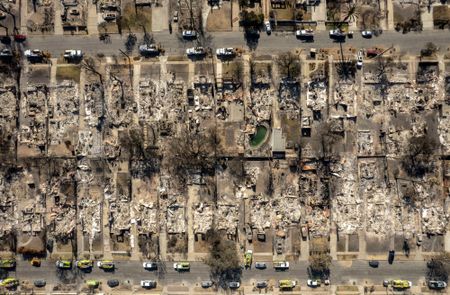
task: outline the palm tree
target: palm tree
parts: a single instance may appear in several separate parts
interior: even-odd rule
[[[346,21],[352,22],[356,21],[359,18],[361,10],[359,6],[355,3],[349,3],[344,9],[345,16],[342,22],[348,22]]]

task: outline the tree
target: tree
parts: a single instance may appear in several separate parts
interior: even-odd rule
[[[133,51],[136,44],[137,38],[135,34],[131,33],[129,35],[128,33],[127,40],[125,42],[125,46],[127,53],[131,53]]]
[[[251,28],[255,29],[260,27],[263,23],[264,18],[263,14],[257,14],[253,11],[251,11],[243,10],[240,14],[241,19],[240,21],[242,26],[246,29]]]
[[[148,46],[154,43],[154,39],[152,35],[152,34],[149,33],[145,31],[143,37],[143,42],[142,42],[143,44]]]
[[[447,282],[448,280],[448,275],[450,271],[450,253],[446,252],[443,252],[436,255],[432,256],[430,260],[427,263],[427,275],[426,273],[427,280],[439,280]]]
[[[345,6],[344,11],[345,16],[343,20],[341,21],[344,22],[344,23],[348,21],[353,22],[355,21],[359,18],[360,14],[360,6],[355,2],[353,3],[349,3],[347,4],[349,5]]]
[[[227,281],[234,280],[232,281],[240,280],[241,271],[239,257],[235,242],[225,239],[225,237],[218,232],[211,229],[207,234],[207,239],[210,244],[209,251],[209,255],[206,260],[206,264],[210,266],[211,275],[213,280],[219,287],[227,288]]]
[[[391,83],[390,83],[388,75],[392,69],[393,65],[393,61],[392,57],[384,58],[380,55],[378,56],[377,57],[377,62],[376,75],[378,82],[378,88],[383,99],[387,97],[389,86],[390,88]]]
[[[414,136],[409,139],[406,155],[402,157],[402,166],[410,177],[423,177],[426,173],[430,172],[433,166],[432,157],[435,151],[439,148],[439,144],[435,139],[430,136],[426,135],[420,136]]]
[[[280,54],[276,60],[276,63],[278,67],[281,74],[288,78],[288,80],[295,80],[298,76],[300,73],[300,60],[298,56],[290,52]]]
[[[218,139],[213,129],[209,129],[205,131],[201,132],[197,130],[193,130],[185,127],[178,135],[173,137],[169,145],[167,156],[168,163],[172,172],[183,180],[186,180],[187,175],[194,173],[207,174],[213,174],[216,166],[216,150],[219,143]]]
[[[329,276],[329,268],[332,262],[332,258],[329,254],[329,245],[328,241],[324,236],[319,238],[314,238],[311,242],[311,246],[309,260],[309,269],[313,277],[318,276],[325,278]]]

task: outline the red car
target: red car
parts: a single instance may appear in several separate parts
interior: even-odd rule
[[[21,34],[18,34],[14,35],[14,40],[17,42],[22,42],[26,40],[26,35]]]

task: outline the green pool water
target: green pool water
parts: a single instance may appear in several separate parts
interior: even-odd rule
[[[262,126],[257,126],[256,133],[250,136],[250,146],[252,147],[256,147],[263,143],[266,137],[267,132],[267,128],[266,127],[261,125]]]

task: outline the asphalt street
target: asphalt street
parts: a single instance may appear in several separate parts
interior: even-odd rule
[[[61,55],[65,49],[80,49],[89,54],[93,54],[102,53],[106,55],[120,55],[119,49],[125,50],[124,44],[126,39],[126,35],[111,34],[111,43],[105,43],[99,40],[99,36],[93,35],[86,36],[68,35],[30,36],[25,44],[26,48],[46,50],[51,53],[53,57]],[[447,30],[431,30],[433,31],[413,32],[406,34],[393,31],[386,31],[377,37],[369,39],[365,39],[356,31],[352,40],[347,38],[344,47],[351,46],[358,48],[367,48],[375,46],[382,46],[386,48],[394,45],[402,52],[417,53],[423,48],[427,42],[432,42],[442,49],[440,51],[447,51],[450,44],[450,32]],[[313,43],[306,43],[296,39],[294,33],[280,33],[274,32],[270,37],[262,32],[255,52],[259,54],[281,52],[291,50],[295,48],[303,48],[307,50],[311,48],[329,48],[338,46],[338,44],[333,42],[329,37],[327,31],[321,31],[315,33],[315,39]],[[194,42],[183,42],[178,34],[169,34],[169,32],[155,32],[153,35],[156,43],[160,43],[166,51],[167,55],[183,54],[185,48],[194,46]],[[240,47],[248,49],[243,32],[215,32],[211,35],[212,39],[209,46],[213,48],[230,47]],[[138,41],[142,40],[141,36],[137,33]]]
[[[191,268],[189,272],[176,272],[173,268],[173,262],[168,262],[158,265],[158,271],[147,271],[143,269],[141,262],[133,261],[116,261],[116,270],[113,272],[106,272],[95,266],[90,273],[84,273],[77,270],[69,271],[66,275],[71,276],[75,275],[78,280],[93,279],[103,280],[114,278],[122,281],[127,280],[138,284],[140,280],[149,279],[153,279],[164,285],[179,284],[191,285],[209,279],[209,267],[201,262],[191,262]],[[331,269],[331,280],[333,284],[359,283],[370,282],[374,284],[381,284],[384,279],[406,279],[412,281],[415,286],[424,278],[426,271],[426,266],[425,262],[419,261],[398,261],[391,265],[385,261],[381,261],[379,268],[371,268],[366,261],[354,261],[345,263],[333,262]],[[254,268],[247,270],[243,270],[243,274],[241,279],[243,283],[249,283],[260,280],[278,279],[294,279],[300,282],[305,282],[308,278],[307,270],[308,262],[302,262],[298,263],[291,263],[289,271],[275,271],[269,262],[266,270],[259,270]],[[60,281],[54,262],[43,261],[41,267],[33,267],[26,261],[18,261],[15,273],[9,273],[19,279],[24,280],[29,280],[44,279],[49,283],[56,284]]]

